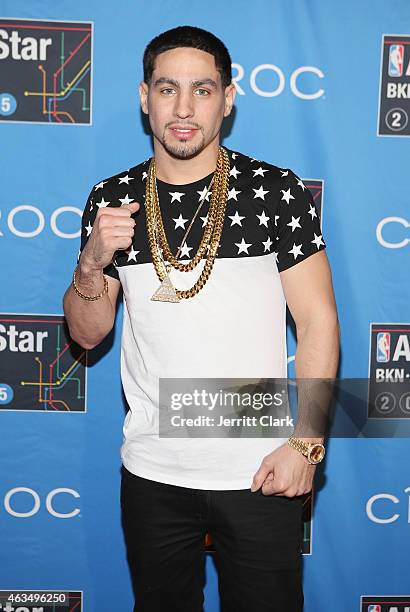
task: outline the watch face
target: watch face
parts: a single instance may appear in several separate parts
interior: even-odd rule
[[[316,444],[311,447],[309,455],[309,459],[313,462],[316,463],[320,462],[323,459],[325,452],[324,446],[320,444]]]

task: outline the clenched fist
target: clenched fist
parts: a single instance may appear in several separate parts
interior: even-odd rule
[[[98,210],[90,236],[81,255],[81,262],[88,268],[92,270],[102,270],[112,262],[115,251],[127,249],[132,243],[136,222],[131,216],[139,209],[140,205],[137,201],[120,207],[103,207]]]

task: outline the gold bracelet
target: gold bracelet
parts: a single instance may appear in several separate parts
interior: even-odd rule
[[[83,299],[89,301],[94,301],[100,299],[104,294],[108,292],[108,282],[105,276],[103,276],[104,284],[104,288],[101,293],[95,296],[91,296],[83,294],[78,288],[76,282],[76,277],[75,279],[77,269],[78,267],[78,263],[74,270],[72,284],[74,289],[79,296]]]

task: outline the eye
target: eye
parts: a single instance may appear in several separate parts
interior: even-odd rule
[[[171,95],[175,90],[172,88],[164,88],[166,89],[162,89],[161,92],[162,93],[165,95]]]
[[[209,95],[209,91],[205,89],[201,88],[199,88],[194,91],[197,92],[198,92],[200,96],[205,96]]]

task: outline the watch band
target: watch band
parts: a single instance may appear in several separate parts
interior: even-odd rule
[[[310,464],[316,464],[323,460],[325,453],[325,446],[321,443],[308,443],[298,438],[291,436],[287,441],[288,444],[303,454],[307,459]]]

